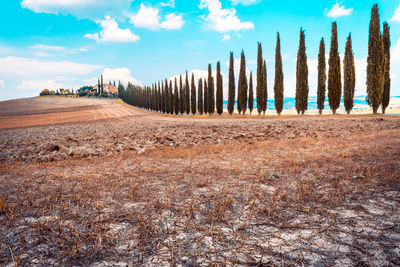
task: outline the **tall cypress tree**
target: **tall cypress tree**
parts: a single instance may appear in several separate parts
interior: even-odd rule
[[[185,109],[187,116],[190,112],[190,86],[188,77],[188,73],[186,70],[185,85]]]
[[[343,86],[344,92],[344,104],[347,114],[349,114],[353,107],[353,102],[355,85],[356,79],[353,50],[352,49],[352,45],[351,34],[349,34],[346,44],[344,60],[343,59],[344,77],[344,82]]]
[[[166,105],[165,107],[165,90],[164,83],[165,82],[161,81],[161,112],[164,113],[165,113],[166,110],[165,109]]]
[[[248,89],[246,73],[246,64],[244,52],[242,49],[241,58],[238,86],[238,111],[240,115],[241,113],[245,114],[247,107],[247,91]]]
[[[200,78],[198,82],[198,106],[199,114],[202,115],[203,113],[203,85],[202,78]]]
[[[196,87],[195,82],[194,75],[192,72],[191,81],[191,111],[194,116],[196,113]]]
[[[177,79],[175,76],[174,89],[174,110],[176,115],[178,115],[180,111],[180,108],[179,99],[180,101],[178,88],[177,82]]]
[[[300,35],[299,48],[297,56],[296,79],[296,109],[298,113],[304,114],[305,110],[307,110],[308,96],[309,89],[308,82],[308,71],[306,51],[304,30],[300,28]]]
[[[228,97],[228,105],[227,107],[229,114],[233,115],[232,114],[234,110],[235,98],[235,86],[234,67],[234,61],[233,52],[230,52],[229,74],[229,83],[228,88],[229,86]]]
[[[169,106],[170,108],[169,113],[172,114],[174,113],[174,98],[172,86],[172,80],[170,80],[169,83]]]
[[[103,79],[103,75],[101,75],[101,90],[100,94],[102,97],[104,90]]]
[[[165,91],[165,113],[169,114],[170,112],[169,97],[169,90],[168,81],[169,80],[165,79],[165,87],[164,85]]]
[[[340,58],[338,48],[337,30],[337,26],[336,22],[332,22],[331,42],[329,60],[328,65],[329,63],[328,82],[328,92],[329,104],[333,114],[336,114],[336,110],[339,108],[341,97],[341,86],[342,88],[341,79],[341,75]]]
[[[119,80],[118,87],[118,94],[120,98],[123,98],[122,93],[123,95],[124,87],[120,81]]]
[[[262,51],[262,47],[261,43],[258,43],[257,63],[257,78],[256,93],[257,107],[257,111],[259,115],[260,115],[262,111],[264,94],[263,81],[263,62]]]
[[[275,56],[275,75],[274,88],[274,92],[275,108],[279,116],[281,114],[283,107],[283,103],[284,83],[284,79],[282,67],[282,61],[280,43],[280,36],[278,32],[277,34],[277,38]]]
[[[206,115],[208,112],[208,89],[207,80],[208,79],[204,78],[204,88],[203,86],[204,95],[203,110]]]
[[[220,116],[223,112],[223,78],[221,72],[220,62],[217,62],[217,66],[216,83],[217,88],[216,95],[216,106],[217,112]]]
[[[100,86],[101,88],[100,84],[100,80],[98,77],[98,82],[97,93],[100,94]]]
[[[320,114],[322,114],[322,110],[324,109],[325,96],[326,92],[326,68],[325,49],[325,45],[324,38],[322,38],[320,42],[318,58],[318,79],[317,98],[317,102],[319,113]]]
[[[253,94],[253,83],[252,72],[250,72],[249,89],[248,105],[250,114],[250,116],[253,110],[254,99]]]
[[[215,109],[215,105],[214,88],[214,79],[212,75],[211,63],[210,65],[209,63],[208,70],[208,90],[207,97],[208,113],[211,114],[209,115],[214,114]]]
[[[262,78],[263,82],[263,95],[262,108],[263,114],[264,116],[267,108],[268,93],[267,82],[267,71],[266,62],[264,59],[263,64],[263,74]]]
[[[386,66],[385,65],[384,85],[384,89],[382,101],[382,113],[385,114],[385,111],[389,104],[390,98],[390,89],[391,85],[390,72],[390,47],[391,43],[390,38],[390,31],[389,26],[386,21],[383,26],[384,26],[383,35],[383,43],[385,60]]]
[[[369,29],[369,43],[368,48],[367,71],[367,93],[368,95],[367,100],[370,106],[372,106],[374,114],[377,114],[377,111],[382,101],[384,89],[385,64],[384,55],[384,49],[383,42],[380,30],[380,22],[378,6],[376,3],[371,10],[371,19]]]
[[[158,82],[158,110],[161,114],[162,110],[162,90],[159,80]]]
[[[179,88],[180,98],[179,102],[180,106],[180,114],[183,114],[184,113],[186,109],[185,108],[185,92],[183,87],[182,76],[181,74],[180,77],[180,82],[179,86],[180,86]]]

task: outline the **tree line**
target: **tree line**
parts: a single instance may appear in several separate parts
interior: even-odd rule
[[[208,114],[212,115],[216,111],[219,115],[223,113],[223,78],[221,72],[220,62],[216,63],[216,77],[214,81],[211,64],[208,65],[208,77],[199,79],[196,87],[194,74],[179,75],[179,79],[159,81],[155,83],[150,87],[136,86],[130,83],[126,87],[120,83],[118,87],[119,95],[126,103],[142,108],[168,114]],[[350,113],[354,105],[353,101],[356,82],[356,76],[351,34],[347,37],[343,62],[343,91],[342,87],[342,70],[338,44],[337,22],[332,22],[331,37],[328,65],[326,67],[325,48],[325,41],[323,37],[319,43],[318,68],[317,103],[319,112],[321,115],[325,105],[326,89],[330,108],[334,115],[340,105],[342,93],[346,112]],[[367,66],[367,101],[375,114],[381,105],[383,114],[390,103],[390,31],[388,23],[383,23],[383,32],[381,32],[378,6],[376,3],[371,10],[371,18],[369,28],[369,36]],[[234,65],[234,54],[230,52],[228,87],[228,100],[227,109],[229,114],[233,114],[236,102],[236,107],[239,114],[252,113],[254,100],[253,83],[253,75],[251,71],[248,79],[246,71],[246,61],[243,49],[240,58],[240,68],[236,92]],[[308,67],[305,40],[305,32],[301,27],[300,32],[296,66],[296,110],[298,114],[304,114],[308,107],[309,84],[308,79]],[[268,94],[267,81],[267,66],[262,54],[262,44],[258,42],[256,84],[255,93],[258,115],[265,114],[267,107]],[[284,80],[279,31],[276,38],[275,60],[274,95],[276,113],[280,115],[283,109],[284,93]],[[102,78],[99,82],[99,88],[102,88]],[[328,67],[328,76],[326,71]]]

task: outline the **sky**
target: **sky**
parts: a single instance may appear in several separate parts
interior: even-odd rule
[[[391,62],[392,96],[400,96],[400,0],[282,0],[278,1],[264,0],[164,0],[156,1],[116,0],[7,0],[2,3],[0,22],[0,100],[36,96],[44,88],[55,90],[59,88],[77,89],[84,85],[94,85],[102,73],[105,81],[113,80],[142,85],[150,85],[154,82],[188,72],[198,78],[206,75],[209,62],[215,71],[216,61],[220,61],[224,82],[224,94],[226,99],[229,52],[234,52],[237,83],[240,53],[244,51],[247,64],[247,73],[256,71],[257,42],[261,42],[267,65],[269,98],[273,97],[274,64],[276,36],[280,32],[284,74],[285,97],[295,96],[296,57],[299,43],[300,27],[306,30],[306,51],[308,59],[310,96],[316,95],[318,49],[321,38],[325,39],[327,55],[329,53],[331,25],[335,20],[338,25],[339,49],[342,61],[347,36],[351,33],[356,67],[356,95],[366,95],[365,79],[370,11],[373,4],[378,3],[381,22],[387,21],[390,25],[391,43]]]

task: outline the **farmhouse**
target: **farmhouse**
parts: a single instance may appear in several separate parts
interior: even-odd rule
[[[118,90],[115,86],[108,84],[103,84],[104,92],[105,93],[107,93],[111,95],[116,95],[118,94]],[[98,87],[97,83],[94,87],[93,85],[93,91],[98,92]]]

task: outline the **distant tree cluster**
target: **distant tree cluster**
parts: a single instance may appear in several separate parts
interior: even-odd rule
[[[73,89],[65,89],[61,88],[54,91],[55,90],[44,89],[41,91],[39,95],[42,96],[58,96],[62,95],[69,96],[75,96],[76,94]]]
[[[208,77],[199,79],[196,86],[194,74],[190,76],[190,85],[188,71],[185,76],[179,75],[179,88],[177,78],[158,82],[149,87],[136,86],[129,84],[125,88],[120,82],[118,88],[120,97],[127,103],[143,108],[163,113],[174,114],[212,115],[216,111],[220,116],[223,112],[223,78],[221,72],[220,62],[217,62],[216,71],[214,79],[211,63],[208,67]],[[317,104],[320,115],[325,107],[326,89],[330,108],[334,115],[340,106],[342,95],[346,113],[350,113],[354,105],[353,101],[355,92],[356,76],[351,34],[347,38],[343,63],[343,85],[341,61],[339,53],[337,23],[333,21],[331,31],[331,39],[328,63],[328,76],[325,55],[325,39],[321,39],[319,45],[318,66]],[[381,105],[383,114],[390,103],[390,38],[389,25],[385,22],[381,33],[378,6],[374,5],[371,11],[371,18],[369,30],[369,37],[367,67],[367,101],[375,114]],[[240,60],[240,67],[236,93],[236,86],[234,68],[234,54],[230,52],[228,83],[228,97],[227,110],[229,114],[233,114],[236,105],[238,114],[245,114],[248,109],[251,115],[254,107],[253,74],[250,70],[249,79],[247,75],[245,54],[242,49]],[[300,33],[296,69],[296,111],[303,116],[308,107],[309,89],[309,74],[306,50],[305,30],[301,28]],[[266,61],[263,57],[262,44],[258,43],[255,95],[258,115],[265,114],[268,102],[267,71]],[[283,110],[284,98],[284,78],[281,51],[281,41],[279,31],[276,38],[275,59],[274,98],[276,112],[279,116]],[[103,77],[101,76],[98,81],[99,95],[103,95]]]

